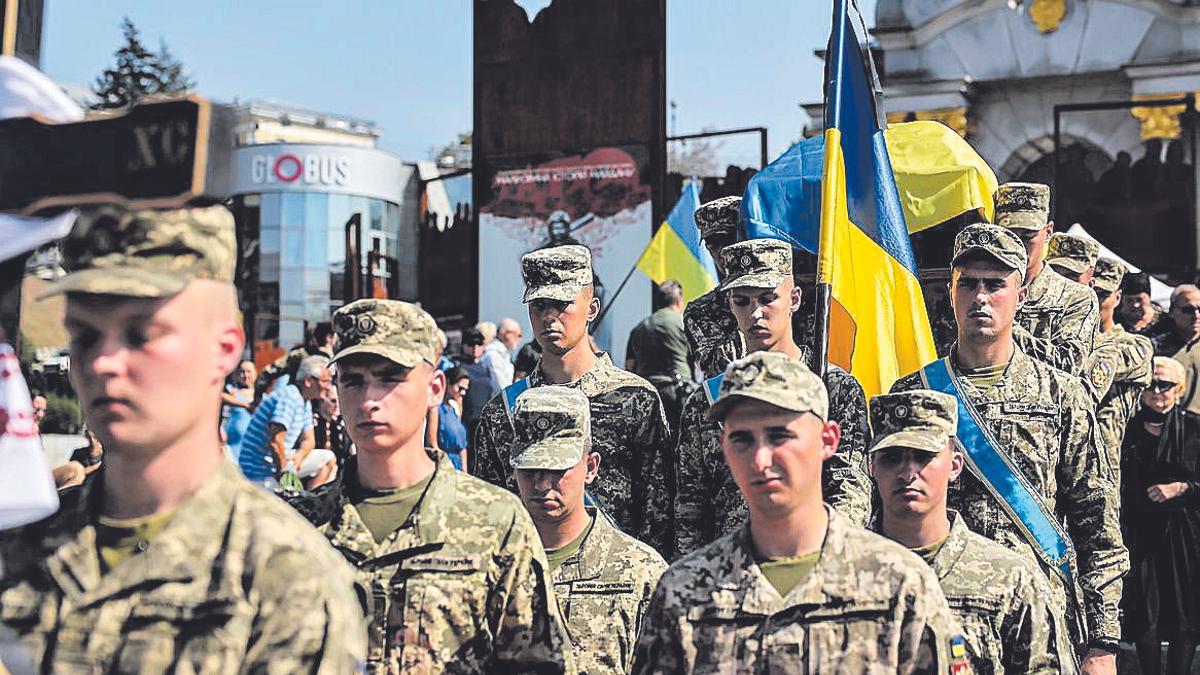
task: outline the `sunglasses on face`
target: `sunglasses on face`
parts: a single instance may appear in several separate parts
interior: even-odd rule
[[[1156,393],[1164,393],[1177,387],[1179,383],[1162,380],[1153,380],[1149,386],[1150,390]]]

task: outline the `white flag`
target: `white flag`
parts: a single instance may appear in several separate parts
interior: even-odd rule
[[[40,520],[56,512],[59,506],[58,495],[40,443],[29,391],[21,373],[19,362],[11,346],[0,342],[0,529],[9,529]]]

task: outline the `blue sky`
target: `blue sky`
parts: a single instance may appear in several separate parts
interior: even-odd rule
[[[217,100],[264,99],[372,120],[384,129],[381,145],[410,161],[426,158],[430,147],[440,147],[471,127],[471,0],[235,0],[180,2],[172,0],[46,0],[42,68],[57,81],[88,84],[112,61],[112,52],[120,45],[120,17],[127,15],[138,25],[146,42],[156,48],[163,38],[197,83],[197,91]],[[675,129],[681,134],[704,129],[767,125],[772,155],[778,154],[799,137],[805,118],[797,104],[820,99],[822,66],[812,53],[827,42],[831,1],[811,0],[668,0],[668,98],[677,102]],[[722,149],[730,161],[751,162],[757,157],[756,139],[728,140]],[[549,4],[548,0],[517,0],[533,13]],[[875,0],[859,2],[869,22],[873,22]]]

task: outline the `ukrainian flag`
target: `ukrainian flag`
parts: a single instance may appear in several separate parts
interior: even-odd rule
[[[710,255],[702,243],[692,215],[700,205],[700,190],[697,181],[689,181],[685,186],[682,194],[635,265],[657,284],[669,279],[675,279],[682,284],[685,302],[690,302],[715,287],[717,279],[716,268]]]
[[[824,150],[819,241],[817,256],[817,284],[829,283],[832,293],[828,360],[850,371],[861,383],[868,397],[888,391],[895,380],[937,358],[918,277],[918,272],[884,134],[886,123],[874,96],[875,81],[849,16],[849,0],[837,0],[827,55]]]

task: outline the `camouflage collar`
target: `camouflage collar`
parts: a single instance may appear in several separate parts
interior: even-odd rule
[[[596,511],[595,507],[585,506],[586,511],[593,517],[593,523],[578,551],[564,561],[556,575],[558,581],[567,582],[596,579],[602,575],[605,567],[605,562],[609,560],[614,543],[616,532],[614,526],[606,515]]]
[[[947,539],[935,556],[931,566],[940,581],[952,571],[968,545],[968,535],[970,531],[965,522],[956,511],[947,509],[947,516],[950,522],[950,531]]]
[[[754,558],[749,520],[733,536],[733,548],[724,554],[730,559],[714,561],[714,569],[729,569],[734,571],[733,586],[720,588],[713,596],[714,604],[740,608],[743,613],[768,616],[794,606],[805,605],[811,606],[853,602],[858,591],[854,580],[846,577],[838,562],[857,555],[855,551],[848,550],[845,534],[849,524],[839,513],[825,505],[828,516],[828,527],[817,564],[809,576],[785,597],[780,597],[778,592],[762,573]]]
[[[138,586],[191,579],[221,553],[221,536],[231,515],[231,506],[242,478],[237,468],[230,462],[221,462],[214,474],[187,500],[134,564],[120,565],[101,578],[93,516],[99,512],[98,500],[102,494],[103,467],[72,496],[46,526],[62,537],[49,537],[43,541],[50,549],[44,557],[44,569],[80,609]],[[213,533],[208,537],[197,537],[195,533]]]
[[[1043,268],[1038,274],[1027,286],[1027,295],[1023,306],[1027,308],[1038,306],[1044,299],[1056,298],[1061,295],[1063,288],[1071,284],[1079,284],[1068,279],[1052,269],[1049,264],[1043,264]]]
[[[419,545],[441,545],[447,539],[447,509],[425,508],[427,504],[453,504],[456,500],[458,473],[445,453],[426,448],[426,454],[437,463],[429,486],[414,508],[408,520],[382,542],[376,542],[361,519],[351,501],[349,477],[357,474],[357,460],[352,456],[343,468],[342,475],[333,487],[336,497],[327,507],[330,511],[325,518],[318,517],[318,524],[328,523],[327,536],[334,547],[356,559],[359,563]]]
[[[613,371],[622,372],[612,363],[611,358],[607,352],[599,352],[595,363],[584,375],[574,382],[562,384],[562,386],[577,387],[589,398],[604,393],[611,388],[607,385],[614,381]],[[542,363],[539,359],[538,364],[530,374],[528,378],[531,387],[547,384],[555,384],[548,381],[542,370]]]

